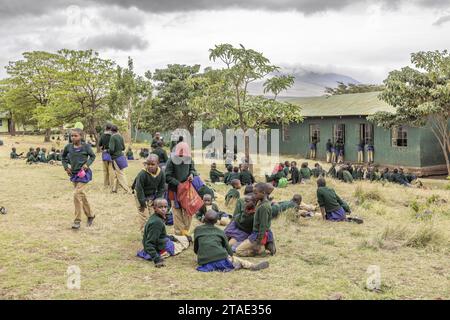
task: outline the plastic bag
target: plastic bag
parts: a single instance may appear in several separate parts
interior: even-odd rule
[[[177,199],[181,206],[186,212],[190,216],[194,216],[200,209],[204,205],[203,201],[193,186],[191,182],[187,181],[179,184],[177,190]]]

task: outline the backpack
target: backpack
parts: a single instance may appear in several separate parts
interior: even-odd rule
[[[278,183],[278,188],[286,188],[288,184],[288,179],[284,177],[280,179]]]

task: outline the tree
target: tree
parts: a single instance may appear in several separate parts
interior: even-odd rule
[[[367,84],[356,84],[348,83],[350,84],[345,84],[342,82],[337,82],[338,84],[339,85],[335,88],[326,87],[325,92],[328,95],[338,95],[355,93],[376,92],[383,91],[384,87],[384,85]]]
[[[57,120],[49,116],[42,116],[46,111],[51,102],[52,95],[52,91],[58,84],[59,80],[57,76],[59,55],[40,51],[33,52],[25,52],[23,55],[24,59],[10,63],[6,68],[9,77],[8,81],[14,90],[14,95],[9,98],[13,100],[22,99],[22,103],[26,102],[27,108],[34,107],[33,115],[37,121],[38,125],[46,130],[45,141],[50,141],[50,133],[51,129],[55,124]]]
[[[54,95],[53,110],[64,111],[59,114],[64,119],[66,123],[70,121],[82,121],[85,127],[86,132],[94,137],[95,142],[98,147],[99,139],[99,129],[104,122],[112,119],[114,115],[120,112],[120,107],[112,108],[110,103],[111,91],[116,82],[115,63],[110,60],[100,58],[98,53],[91,50],[79,51],[64,49],[58,52],[60,56],[59,61],[61,68],[60,76],[62,80],[57,91]]]
[[[200,65],[187,66],[187,65],[174,64],[168,65],[166,69],[156,69],[152,78],[156,83],[156,89],[158,93],[153,106],[153,116],[154,130],[164,129],[171,130],[183,128],[193,132],[194,122],[198,119],[201,112],[190,103],[192,97],[196,95],[196,88],[190,80],[199,75]]]
[[[391,128],[399,124],[407,124],[414,126],[422,127],[428,124],[440,145],[446,162],[448,173],[450,177],[450,163],[449,159],[450,147],[449,121],[450,119],[450,54],[446,50],[441,52],[437,51],[421,52],[415,53],[411,55],[411,61],[415,68],[407,67],[390,72],[388,77],[384,82],[386,89],[381,93],[380,98],[390,104],[396,109],[395,113],[380,112],[371,117],[370,120],[385,128]]]
[[[289,103],[276,101],[277,94],[293,85],[293,77],[281,77],[268,80],[265,83],[265,93],[270,92],[274,94],[275,98],[269,100],[259,96],[249,96],[247,88],[250,83],[263,79],[270,74],[279,70],[279,67],[271,64],[269,59],[262,54],[251,49],[247,49],[243,46],[236,48],[229,44],[221,44],[210,50],[210,60],[215,61],[219,60],[225,64],[225,68],[222,69],[223,77],[228,85],[228,90],[225,91],[227,96],[232,95],[233,99],[225,98],[225,103],[218,109],[214,111],[216,124],[241,129],[245,132],[250,128],[256,131],[265,128],[271,123],[285,123],[302,121],[300,107]],[[245,158],[250,159],[250,153],[249,138],[245,138]]]
[[[138,131],[140,123],[145,112],[151,107],[152,89],[152,85],[150,81],[151,77],[151,73],[147,72],[144,78],[135,74],[133,61],[130,57],[128,60],[128,68],[117,67],[117,79],[115,87],[112,94],[111,102],[120,105],[124,111],[124,115],[127,120],[127,131],[125,139],[128,143],[132,143],[132,138],[133,122],[136,132]]]

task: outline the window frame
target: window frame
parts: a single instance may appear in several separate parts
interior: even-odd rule
[[[359,130],[360,142],[361,140],[363,141],[365,145],[367,145],[369,141],[369,137],[372,144],[374,144],[374,125],[370,123],[360,123]],[[364,130],[362,130],[362,127],[364,127]],[[369,136],[368,132],[369,134],[370,132],[370,137]]]
[[[408,128],[403,125],[399,125],[401,126],[396,126],[391,129],[391,146],[397,148],[407,148],[408,146]],[[400,145],[398,143],[399,141],[403,141],[405,142]]]
[[[309,125],[309,139],[310,143],[313,143],[313,137],[315,137],[317,138],[316,143],[320,143],[321,140],[320,135],[320,124],[315,123]],[[316,135],[313,135],[313,133],[316,133]]]
[[[290,132],[290,128],[289,124],[282,124],[282,129],[281,127],[282,135],[282,142],[290,142],[291,140]]]
[[[338,139],[337,140],[338,135],[337,134],[338,130],[336,129],[341,128],[343,129],[339,131],[342,132],[342,141],[344,145],[346,142],[346,127],[345,123],[338,123],[333,125],[333,143],[336,143]]]

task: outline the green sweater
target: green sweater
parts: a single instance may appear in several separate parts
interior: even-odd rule
[[[193,159],[188,163],[175,164],[172,159],[169,159],[167,163],[165,172],[166,176],[166,180],[168,184],[172,191],[176,191],[179,184],[185,182],[191,174],[193,175],[197,175],[195,169]]]
[[[334,190],[328,187],[319,187],[317,190],[317,198],[319,205],[321,208],[323,207],[327,213],[335,211],[342,207],[344,203]]]
[[[159,175],[154,176],[147,171],[143,169],[137,176],[133,184],[133,188],[135,192],[141,207],[146,207],[146,200],[150,198],[156,199],[164,196],[165,188],[165,183],[166,179],[165,177],[165,173],[159,169]]]
[[[206,224],[197,227],[194,232],[194,251],[197,255],[198,264],[202,265],[222,260],[227,258],[233,255],[233,251],[229,245],[226,237],[224,231],[210,224]]]
[[[168,157],[167,152],[162,148],[158,147],[153,150],[153,154],[156,154],[159,158],[159,162],[162,163],[166,163],[168,161]]]
[[[231,178],[230,180],[232,173],[228,172],[227,171],[224,175],[224,183],[228,185],[231,183]]]
[[[125,145],[123,137],[119,134],[113,134],[110,139],[109,146],[109,152],[113,161],[120,157],[124,155],[123,151],[125,150]]]
[[[70,167],[73,175],[77,174],[86,163],[90,167],[94,161],[96,157],[95,153],[93,152],[92,147],[88,144],[82,143],[78,150],[74,147],[73,143],[69,143],[71,144],[66,145],[63,152],[62,157],[62,164],[65,170]]]
[[[201,221],[204,216],[206,213],[208,209],[206,205],[203,205],[200,209],[196,214],[196,218]],[[220,212],[219,208],[216,203],[212,203],[211,209],[218,213]]]
[[[253,175],[250,171],[242,171],[240,174],[240,180],[242,185],[251,185],[255,183],[255,179]]]
[[[270,182],[275,181],[277,185],[280,179],[285,177],[284,171],[281,171],[275,174],[270,175],[272,176],[266,176],[266,182]]]
[[[300,171],[300,179],[310,179],[312,174],[310,169],[308,168],[301,168]]]
[[[280,213],[288,210],[293,208],[297,208],[298,206],[299,205],[291,200],[289,201],[284,201],[276,203],[271,206],[272,210],[272,216],[273,218],[277,217]]]
[[[227,192],[227,193],[225,197],[225,204],[228,205],[228,204],[232,198],[240,199],[240,194],[239,190],[232,188]]]
[[[15,152],[11,152],[10,155],[10,159],[18,159],[21,157]]]
[[[353,183],[353,177],[351,173],[347,170],[343,170],[342,174],[343,176],[343,181],[347,183]]]
[[[144,232],[143,241],[144,251],[152,257],[155,263],[160,260],[159,255],[161,250],[165,249],[167,235],[166,230],[165,223],[161,216],[157,214],[152,214],[148,220],[144,228]]]
[[[272,213],[271,205],[269,201],[265,200],[259,204],[256,210],[254,217],[253,228],[253,232],[257,233],[256,241],[259,245],[264,237],[266,231],[270,230],[271,225]]]
[[[109,150],[109,145],[111,137],[111,133],[110,132],[106,132],[102,134],[99,141],[99,147],[103,150]]]
[[[223,173],[216,169],[211,169],[209,174],[211,182],[213,183],[220,182],[220,178],[223,177],[224,177],[224,175]]]

